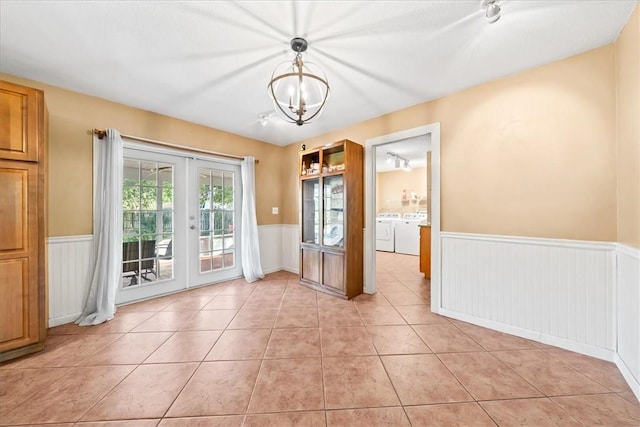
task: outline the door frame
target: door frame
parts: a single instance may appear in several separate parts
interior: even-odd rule
[[[195,153],[184,150],[163,147],[142,142],[134,141],[123,137],[123,149],[132,149],[152,153],[168,155],[183,158],[185,162],[184,174],[183,179],[188,180],[189,176],[189,164],[188,159],[210,161],[226,164],[240,165],[241,161]],[[92,223],[93,229],[92,236],[95,236],[96,224],[96,215],[97,173],[99,160],[96,155],[99,151],[99,144],[104,143],[98,137],[94,135],[93,142],[93,200],[92,209],[93,219]],[[177,290],[171,290],[154,295],[143,296],[139,299],[123,302],[118,302],[118,297],[116,297],[116,305],[122,305],[170,294],[183,291],[194,287],[190,282],[190,273],[186,267],[185,278],[184,276],[185,286]],[[188,264],[190,245],[185,241],[182,249],[178,248],[174,248],[174,250],[184,250],[187,257],[186,263]],[[186,210],[187,216],[185,224],[188,224],[189,209]],[[241,255],[238,249],[237,256],[241,264]],[[184,203],[188,203],[188,196]],[[188,240],[188,233],[186,233],[186,240]]]
[[[365,280],[364,293],[373,294],[377,292],[376,277],[375,221],[376,213],[376,163],[375,148],[379,146],[405,139],[428,135],[431,139],[431,175],[429,179],[431,186],[431,246],[431,310],[435,313],[439,312],[441,297],[441,250],[440,227],[440,122],[405,130],[365,140],[365,218],[364,241],[364,274]]]

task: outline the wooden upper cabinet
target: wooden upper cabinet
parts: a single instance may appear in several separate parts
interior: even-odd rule
[[[0,81],[0,126],[0,158],[14,160],[38,162],[40,141],[44,137],[42,124],[43,113],[43,93],[39,90]]]

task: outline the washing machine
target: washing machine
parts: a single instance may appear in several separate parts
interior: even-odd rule
[[[390,252],[394,252],[395,244],[395,222],[401,219],[400,213],[379,213],[376,219],[376,250]]]
[[[398,253],[412,255],[419,255],[420,247],[420,234],[419,225],[427,222],[427,213],[405,213],[400,220],[396,221],[395,226],[395,252]]]

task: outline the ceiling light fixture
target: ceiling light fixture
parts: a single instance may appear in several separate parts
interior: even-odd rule
[[[270,115],[271,114],[267,114],[263,113],[263,114],[258,115],[260,124],[264,127],[266,127],[269,121]]]
[[[483,0],[483,6],[485,10],[485,16],[489,23],[494,23],[500,19],[501,8],[498,0]]]
[[[291,40],[291,47],[296,55],[292,62],[288,61],[277,66],[268,85],[268,89],[277,111],[289,122],[295,123],[299,126],[309,122],[319,116],[329,95],[329,86],[327,78],[321,70],[314,70],[313,63],[303,63],[302,52],[307,51],[308,43],[304,38],[296,37]]]
[[[406,171],[410,171],[412,170],[409,163],[409,160],[397,154],[391,152],[387,152],[387,163],[393,163],[395,168],[398,169],[402,168],[402,169]]]

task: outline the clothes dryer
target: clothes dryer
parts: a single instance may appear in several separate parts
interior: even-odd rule
[[[395,223],[395,252],[398,253],[412,255],[419,255],[420,247],[420,234],[419,225],[427,222],[427,213],[405,213],[402,218]]]
[[[376,250],[390,252],[394,252],[395,248],[395,222],[401,219],[400,213],[379,213],[376,219]]]

